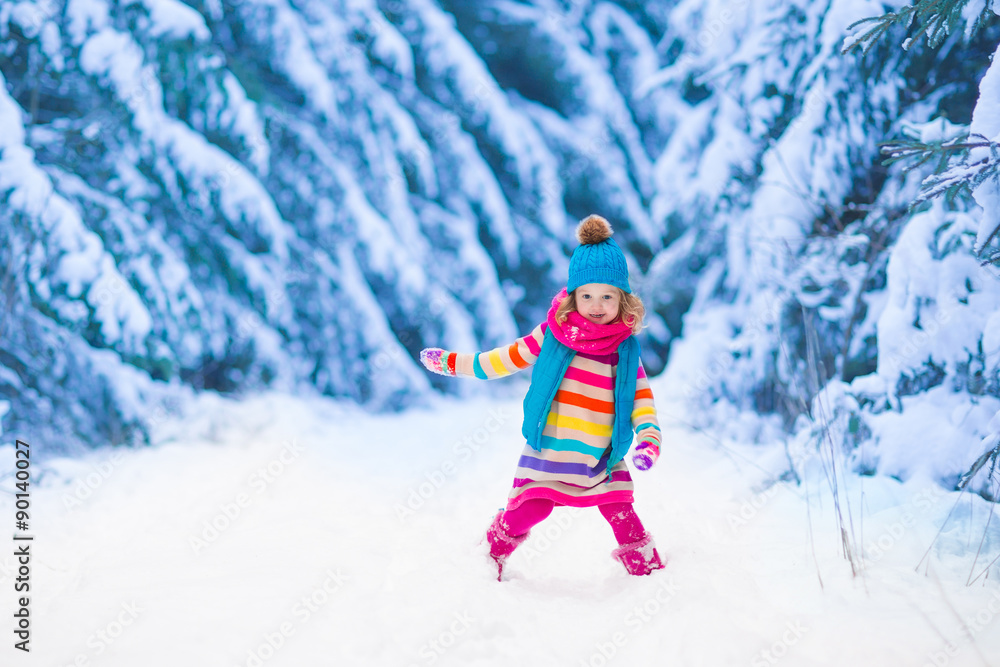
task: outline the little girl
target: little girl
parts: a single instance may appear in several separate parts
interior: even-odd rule
[[[658,458],[661,438],[649,384],[639,358],[639,346],[634,334],[641,330],[644,310],[641,300],[629,289],[627,263],[607,220],[592,214],[577,227],[578,246],[571,257],[567,287],[554,298],[546,321],[512,344],[483,353],[465,354],[431,348],[421,351],[420,360],[428,370],[444,375],[496,379],[534,365],[530,387],[524,401],[523,434],[528,441],[521,455],[506,508],[497,513],[486,535],[500,581],[506,559],[527,538],[531,528],[549,516],[555,506],[596,507],[610,524],[620,546],[611,553],[631,575],[644,575],[663,567],[650,535],[644,529],[633,508],[633,483],[624,459],[636,432],[640,441],[632,460],[638,469],[647,471]]]

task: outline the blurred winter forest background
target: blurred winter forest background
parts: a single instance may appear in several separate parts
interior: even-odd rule
[[[687,423],[706,432],[786,439],[792,476],[798,448],[846,450],[856,473],[920,474],[997,499],[1000,432],[1000,64],[995,64],[1000,25],[992,0],[902,2],[777,0],[562,0],[458,2],[450,0],[0,0],[0,410],[4,440],[24,436],[53,451],[146,442],[151,428],[196,391],[241,396],[265,389],[328,394],[383,412],[420,404],[435,390],[466,393],[504,390],[481,382],[438,383],[414,361],[420,348],[488,349],[531,331],[564,281],[576,221],[592,212],[611,219],[650,314],[642,339],[646,368],[667,379]]]

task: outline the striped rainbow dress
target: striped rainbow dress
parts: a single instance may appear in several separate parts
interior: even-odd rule
[[[541,451],[535,451],[527,442],[518,463],[506,509],[514,509],[527,499],[546,498],[565,506],[588,507],[608,503],[633,501],[633,483],[624,459],[614,466],[608,479],[606,465],[610,454],[614,412],[614,388],[618,359],[618,353],[599,355],[576,352],[560,384],[542,434]],[[479,353],[449,353],[444,361],[449,373],[483,379],[497,379],[529,367],[537,360],[548,324],[542,323],[528,335],[518,339],[510,345]],[[660,444],[661,436],[648,379],[640,362],[638,369],[636,391],[631,419],[633,428],[641,439]]]

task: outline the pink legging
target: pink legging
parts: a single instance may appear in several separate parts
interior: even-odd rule
[[[642,539],[646,533],[631,503],[610,503],[599,505],[598,509],[610,525],[619,544],[625,545]],[[535,525],[547,518],[554,509],[555,504],[552,500],[539,498],[525,500],[517,509],[504,511],[502,521],[510,535],[517,536],[525,534]]]

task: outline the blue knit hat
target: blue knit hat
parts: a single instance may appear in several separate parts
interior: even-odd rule
[[[631,293],[628,278],[628,269],[624,253],[612,237],[613,231],[607,220],[597,215],[590,215],[581,222],[577,228],[577,237],[581,245],[576,248],[570,260],[567,291],[571,292],[582,285],[593,283],[609,284],[619,288],[627,293]]]

